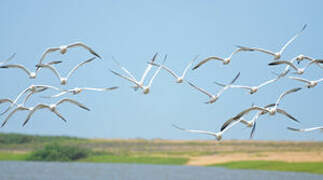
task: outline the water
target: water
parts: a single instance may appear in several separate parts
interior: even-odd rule
[[[306,173],[281,172],[271,171],[247,170],[231,170],[223,168],[213,167],[178,166],[156,165],[121,164],[97,163],[75,163],[47,162],[28,162],[2,161],[0,164],[0,180],[7,180],[29,179],[36,180],[58,180],[56,179],[65,180],[116,180],[174,180],[200,180],[207,179],[228,180],[232,179],[261,180],[277,179],[284,180],[302,180],[307,179],[316,180],[323,180],[323,175],[310,174]]]

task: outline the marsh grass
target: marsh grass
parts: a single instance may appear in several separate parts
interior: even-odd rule
[[[23,161],[27,159],[29,155],[28,153],[23,153],[7,152],[0,152],[0,161]]]
[[[266,170],[283,171],[302,172],[315,173],[319,174],[323,174],[323,162],[290,162],[270,161],[239,161],[235,162],[231,162],[218,164],[210,165],[211,166],[215,166],[224,167],[232,169],[247,169]]]
[[[90,156],[90,157],[79,160],[79,161],[84,162],[92,162],[111,163],[129,163],[148,164],[156,164],[179,165],[183,165],[187,163],[189,159],[188,158],[164,157],[143,156],[136,156],[120,155],[122,156],[114,155],[98,155],[94,156]]]

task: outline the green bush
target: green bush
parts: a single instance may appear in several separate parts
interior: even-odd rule
[[[70,161],[79,160],[79,159],[88,157],[91,153],[92,152],[88,149],[77,146],[63,145],[61,145],[57,143],[54,143],[47,145],[43,148],[35,151],[31,153],[31,154],[27,159],[27,160],[40,161]]]

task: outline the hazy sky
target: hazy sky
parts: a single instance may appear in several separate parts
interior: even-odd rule
[[[92,110],[88,112],[69,104],[64,104],[58,109],[69,122],[65,123],[47,110],[37,111],[27,125],[21,126],[28,112],[20,112],[14,115],[0,132],[10,132],[51,135],[69,135],[86,137],[115,138],[209,139],[214,139],[208,136],[181,132],[171,126],[173,123],[181,127],[217,131],[226,120],[254,103],[261,106],[274,102],[282,92],[294,87],[305,87],[302,83],[290,80],[285,78],[261,89],[256,94],[250,95],[244,89],[228,89],[216,103],[209,105],[203,104],[209,98],[185,84],[177,84],[167,72],[163,71],[157,76],[148,95],[144,95],[141,91],[135,92],[129,87],[133,85],[109,72],[109,68],[122,72],[111,60],[112,55],[139,78],[146,67],[146,63],[156,52],[160,53],[156,62],[161,62],[164,55],[169,55],[165,64],[180,74],[194,56],[199,55],[197,62],[208,56],[226,57],[235,49],[235,45],[254,46],[276,51],[306,24],[307,28],[301,36],[290,45],[281,58],[287,60],[302,53],[317,58],[323,58],[322,42],[323,44],[322,1],[282,1],[278,0],[266,1],[186,1],[182,0],[176,1],[69,1],[58,0],[54,1],[42,1],[38,0],[22,1],[0,1],[0,59],[4,59],[16,52],[16,57],[10,62],[23,64],[34,71],[42,53],[46,48],[81,41],[87,44],[100,54],[103,58],[82,67],[74,74],[66,86],[60,86],[54,74],[44,68],[33,81],[18,69],[0,69],[0,79],[2,83],[0,91],[0,98],[15,98],[23,89],[32,84],[48,84],[64,88],[85,87],[104,87],[119,86],[118,90],[107,92],[84,92],[75,96],[68,96],[87,105]],[[281,103],[281,107],[301,121],[300,126],[281,115],[260,117],[254,139],[273,140],[323,140],[323,134],[316,132],[303,134],[287,131],[286,126],[302,128],[323,125],[321,112],[323,103],[323,83],[312,89],[305,88],[301,91],[286,97]],[[237,73],[242,72],[236,84],[243,85],[256,85],[275,77],[270,71],[280,72],[284,67],[270,67],[266,65],[273,60],[271,56],[256,53],[241,53],[235,56],[230,64],[225,66],[220,62],[210,62],[198,69],[187,73],[187,79],[215,94],[220,88],[212,82],[217,81],[225,83],[231,80]],[[87,51],[76,47],[63,55],[56,53],[49,54],[45,61],[60,60],[64,62],[56,67],[63,74],[67,73],[74,65],[92,57]],[[224,135],[223,139],[248,139],[250,130],[242,125],[238,125]],[[38,96],[55,94],[53,90],[32,97],[26,106],[33,106],[38,103],[52,103],[60,99],[43,99]],[[302,77],[313,80],[323,78],[323,70],[313,65]],[[8,104],[0,104],[1,112]],[[245,118],[252,118],[253,112]],[[155,67],[148,76],[153,74]],[[0,116],[2,120],[7,116]]]

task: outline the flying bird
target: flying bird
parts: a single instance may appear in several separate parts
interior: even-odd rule
[[[105,88],[93,88],[87,87],[79,88],[75,88],[67,90],[63,90],[63,91],[55,95],[51,96],[44,96],[42,97],[49,98],[56,98],[64,95],[68,93],[72,93],[74,95],[78,94],[84,91],[84,90],[87,91],[98,91],[102,92],[105,91],[113,90],[118,88],[116,85],[115,87]]]
[[[312,88],[316,86],[318,83],[323,81],[323,78],[322,78],[318,80],[312,80],[312,81],[301,78],[289,76],[289,78],[295,80],[306,83],[306,87],[308,88]]]
[[[71,76],[77,69],[85,64],[92,62],[96,57],[93,57],[77,65],[68,73],[66,77],[62,77],[59,73],[54,66],[46,64],[40,64],[36,65],[37,67],[46,68],[50,69],[57,77],[59,80],[61,85],[66,85],[67,81]]]
[[[285,111],[279,108],[277,108],[276,103],[274,104],[270,104],[264,107],[253,106],[242,111],[232,118],[231,118],[224,123],[221,128],[222,131],[224,129],[233,122],[235,122],[242,118],[245,115],[252,111],[259,111],[259,115],[257,116],[263,115],[267,113],[268,113],[271,115],[275,115],[276,111],[277,112],[284,115],[288,117],[294,121],[298,123],[300,122],[295,118],[289,114]],[[255,125],[255,120],[257,119],[254,119],[253,125]],[[252,130],[252,134],[253,134],[254,130]],[[252,137],[252,135],[250,136]]]
[[[22,105],[24,105],[31,96],[36,93],[42,92],[48,89],[53,89],[59,91],[60,89],[53,86],[45,85],[32,85],[25,89],[20,93],[18,95],[8,108],[3,112],[0,115],[2,115],[9,111],[13,106],[17,104],[18,101],[21,97],[23,95],[26,93],[28,93],[23,102]]]
[[[237,48],[236,50],[232,52],[230,56],[226,58],[223,58],[215,56],[211,56],[204,59],[195,66],[194,66],[192,70],[194,70],[198,68],[202,65],[209,61],[213,60],[217,60],[222,61],[222,62],[224,65],[229,64],[232,58],[232,56],[240,52],[245,51],[254,51],[249,48]]]
[[[168,72],[176,79],[176,83],[182,83],[184,80],[184,78],[188,70],[196,59],[199,57],[197,56],[188,64],[187,65],[184,70],[181,76],[178,75],[172,70],[168,67],[164,65],[161,67]],[[149,62],[151,64],[158,67],[162,65],[160,65],[155,63]]]
[[[13,115],[17,112],[20,111],[24,111],[29,110],[29,111],[32,109],[22,106],[24,105],[21,104],[17,105],[17,106],[12,112],[11,111],[4,121],[1,126],[2,128],[12,116]]]
[[[124,76],[110,69],[110,71],[114,74],[118,76],[135,84],[135,88],[138,87],[142,89],[144,94],[148,94],[153,81],[161,69],[163,65],[167,58],[167,55],[166,55],[161,66],[159,66],[150,80],[148,85],[146,87],[141,81],[137,81],[137,80],[131,77]]]
[[[299,74],[303,74],[306,68],[307,68],[311,65],[314,64],[323,64],[323,60],[314,60],[309,63],[303,68],[299,68],[294,65],[291,61],[275,61],[268,64],[269,65],[271,66],[274,65],[286,64],[290,66],[291,67],[297,71],[295,73]]]
[[[33,72],[28,69],[23,65],[19,64],[6,64],[8,65],[4,65],[0,66],[0,68],[17,68],[22,70],[28,75],[30,79],[35,79],[37,75],[37,72]],[[62,63],[62,61],[53,61],[46,64],[47,65],[53,65]]]
[[[84,43],[82,42],[77,42],[67,45],[62,45],[58,47],[54,47],[46,49],[41,56],[41,58],[38,64],[44,64],[42,63],[45,58],[47,54],[53,52],[58,51],[62,54],[64,54],[66,53],[68,48],[81,47],[87,50],[92,54],[97,57],[101,59],[101,55],[100,57],[97,53]],[[37,67],[37,71],[39,68],[40,67]]]
[[[31,109],[26,119],[23,124],[24,127],[26,124],[30,119],[33,114],[38,110],[46,108],[50,110],[50,111],[54,113],[61,119],[66,122],[66,120],[57,110],[57,106],[58,106],[63,103],[67,102],[75,105],[80,107],[80,108],[84,109],[88,111],[90,111],[91,110],[82,104],[72,99],[66,98],[63,99],[58,101],[57,103],[53,104],[39,104],[34,107],[30,108]]]
[[[268,112],[267,108],[275,106],[275,104],[269,104],[263,107],[264,108],[258,107],[253,105],[252,108],[249,108],[241,112],[235,116],[236,117],[231,118],[225,122],[222,126],[220,130],[221,130],[225,129],[228,125],[235,121],[240,120],[240,123],[244,124],[248,127],[253,127],[255,124],[257,119],[262,115],[266,114]],[[245,121],[247,120],[243,119],[243,116],[251,111],[253,111],[256,110],[258,111],[250,121]]]
[[[14,54],[10,56],[10,57],[5,60],[1,62],[0,61],[0,66],[4,64],[5,64],[10,61],[15,57],[16,53],[14,53]]]
[[[238,120],[231,124],[227,127],[219,132],[214,132],[201,130],[185,129],[177,126],[173,124],[172,126],[178,129],[186,132],[193,133],[204,134],[214,136],[219,142],[222,138],[222,136],[224,132],[225,132],[236,124],[237,124],[241,121]]]
[[[226,85],[215,95],[214,95],[203,89],[198,87],[191,83],[192,82],[187,81],[188,84],[199,91],[207,95],[208,97],[209,95],[209,101],[205,102],[207,104],[211,104],[217,101],[220,95],[227,89],[237,80],[240,75],[240,71],[236,76],[230,83]]]
[[[256,51],[271,55],[275,58],[273,59],[276,60],[280,59],[282,54],[285,50],[299,35],[306,29],[307,25],[306,23],[301,30],[300,32],[299,32],[290,39],[280,50],[281,51],[275,52],[268,50],[267,50],[260,48],[252,48],[241,46],[237,46],[237,47],[248,50],[252,51]]]
[[[278,80],[279,80],[280,77],[278,75],[278,77],[267,81],[257,86],[252,86],[236,85],[231,85],[228,87],[233,88],[238,88],[245,89],[249,90],[249,94],[253,94],[257,92],[258,90],[258,89],[262,88],[262,87],[274,82]],[[216,84],[220,86],[224,87],[227,86],[221,83],[215,82]]]
[[[137,85],[133,86],[133,87],[135,91],[139,89],[137,88],[142,88],[144,84],[145,79],[149,72],[150,72],[153,65],[152,65],[155,61],[158,55],[158,53],[155,53],[153,57],[149,63],[148,64],[143,74],[142,75],[141,79],[138,82],[136,79],[132,74],[133,73],[131,73],[124,67],[113,57],[112,58],[113,60],[119,68],[123,70],[132,80],[137,82],[138,84],[134,83]]]

